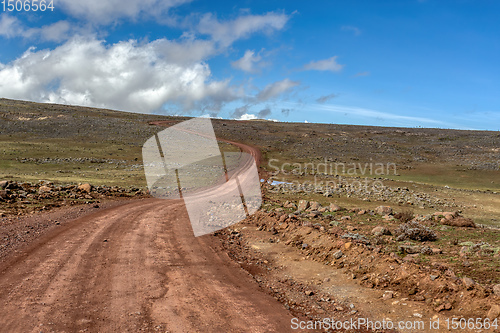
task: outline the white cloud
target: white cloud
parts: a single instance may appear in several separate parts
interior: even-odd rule
[[[123,18],[127,18],[135,20],[142,16],[159,17],[171,8],[179,6],[192,0],[87,0],[83,1],[65,0],[59,0],[57,4],[62,10],[71,16],[91,22],[97,25],[105,25],[116,21]]]
[[[0,35],[8,38],[12,38],[21,35],[24,30],[21,23],[16,17],[10,16],[7,14],[3,13],[0,17]]]
[[[238,118],[235,119],[238,120],[251,120],[258,119],[258,117],[256,115],[252,114],[246,114],[246,113],[242,115]]]
[[[12,17],[7,14],[2,14],[0,20],[0,35],[9,38],[21,37],[34,40],[39,39],[45,41],[49,41],[60,42],[68,39],[70,32],[75,32],[76,28],[72,27],[68,21],[59,21],[55,23],[37,28],[30,28],[25,26],[20,20],[15,17]]]
[[[164,56],[167,61],[170,62],[183,65],[187,65],[203,61],[219,52],[216,48],[215,42],[199,39],[195,39],[191,36],[190,36],[179,41],[174,41],[163,39],[156,40],[152,43],[157,51]]]
[[[0,96],[9,98],[111,108],[131,111],[148,112],[159,109],[166,103],[174,103],[189,109],[203,105],[215,109],[223,104],[240,96],[241,92],[229,85],[229,81],[212,81],[209,66],[201,61],[184,65],[170,60],[164,50],[171,42],[163,39],[142,45],[133,40],[106,46],[103,41],[92,38],[77,37],[52,50],[36,51],[32,48],[16,60],[6,65],[0,64]]]
[[[359,36],[361,34],[361,30],[358,28],[354,26],[343,26],[340,28],[344,31],[350,31],[354,33],[354,35]]]
[[[231,21],[221,22],[211,14],[207,14],[202,17],[198,25],[197,29],[199,33],[211,36],[213,40],[219,42],[224,48],[230,45],[236,40],[246,38],[252,33],[261,32],[270,33],[274,31],[283,29],[290,17],[287,15],[270,12],[264,15],[249,15],[241,16]]]
[[[273,83],[268,85],[261,91],[259,93],[256,97],[258,101],[265,101],[275,97],[282,94],[299,85],[300,83],[297,81],[292,81],[288,79],[284,79],[284,80]]]
[[[338,56],[335,56],[330,58],[322,60],[317,61],[313,61],[308,64],[304,66],[304,70],[309,70],[328,71],[337,72],[341,70],[344,66],[345,65],[338,64],[336,60]]]
[[[255,65],[263,58],[259,55],[255,55],[255,52],[252,50],[247,50],[244,55],[243,57],[238,60],[231,63],[232,66],[243,71],[251,73],[256,72],[256,70]]]

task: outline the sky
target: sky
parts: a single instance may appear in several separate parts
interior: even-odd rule
[[[264,119],[287,122],[309,122],[385,126],[500,130],[500,1],[432,0],[355,1],[308,1],[258,0],[233,2],[194,0],[54,0],[52,10],[10,11],[0,3],[0,97],[52,103],[88,106],[144,113],[216,117],[234,119]]]

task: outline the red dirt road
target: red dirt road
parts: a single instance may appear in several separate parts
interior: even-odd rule
[[[138,200],[83,216],[49,232],[26,248],[7,257],[0,265],[0,327],[2,332],[115,332],[289,332],[291,316],[275,299],[261,291],[253,279],[223,252],[218,250],[218,240],[210,235],[194,238],[184,205],[179,201],[146,199]]]

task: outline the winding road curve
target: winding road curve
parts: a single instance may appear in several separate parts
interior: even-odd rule
[[[217,239],[210,235],[194,238],[183,202],[152,199],[138,199],[82,216],[48,232],[28,246],[11,254],[0,263],[0,332],[257,332],[289,332],[292,316],[280,303],[260,290],[256,282],[221,250]],[[236,144],[259,160],[259,149],[240,144]]]

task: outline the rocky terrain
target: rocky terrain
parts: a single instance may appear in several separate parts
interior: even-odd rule
[[[347,303],[343,293],[333,292],[327,288],[331,278],[318,279],[313,275],[301,279],[304,272],[289,273],[286,269],[290,262],[278,262],[275,253],[284,253],[283,245],[301,257],[301,265],[306,269],[308,260],[325,266],[326,275],[336,279],[336,283],[353,283],[360,286],[357,297],[364,293],[363,289],[380,290],[379,296],[387,313],[411,303],[409,311],[414,318],[488,318],[493,321],[500,316],[500,230],[478,227],[472,220],[462,216],[457,211],[439,212],[423,216],[408,211],[396,212],[389,206],[379,206],[372,210],[357,208],[344,208],[331,201],[328,205],[302,200],[296,202],[271,200],[258,214],[220,234],[233,258],[252,274],[265,290],[297,312],[309,311],[310,316],[319,320],[327,313],[336,312],[338,316],[350,317],[363,315],[363,307],[353,294]],[[404,315],[398,311],[392,316]],[[283,279],[285,270],[289,275]],[[344,277],[339,277],[339,270]]]

